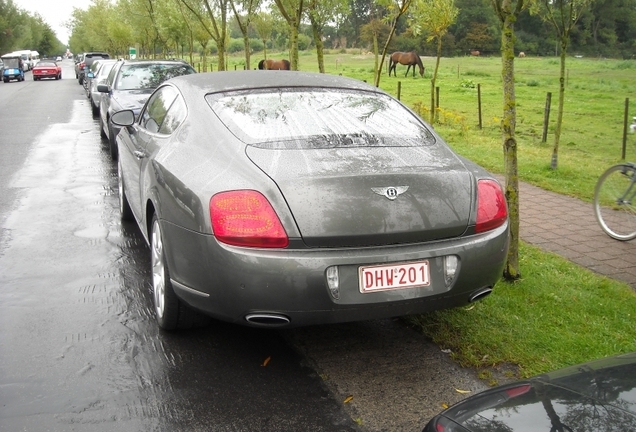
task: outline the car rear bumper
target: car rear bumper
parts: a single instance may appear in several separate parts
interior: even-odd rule
[[[219,244],[213,236],[196,233],[166,222],[162,222],[168,262],[176,294],[190,306],[218,319],[248,325],[275,325],[298,326],[374,319],[422,313],[465,305],[475,298],[487,294],[501,276],[506,258],[509,239],[507,224],[492,231],[482,234],[421,244],[363,248],[275,250],[242,248]],[[365,265],[412,262],[428,259],[430,271],[430,286],[365,293],[360,293],[358,267]],[[459,267],[455,279],[447,285],[444,279],[444,258],[448,254],[459,258]],[[339,277],[339,298],[334,298],[327,284],[326,268],[337,265]],[[269,319],[248,321],[255,316],[273,317]]]

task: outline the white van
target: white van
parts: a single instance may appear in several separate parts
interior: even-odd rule
[[[17,50],[19,51],[15,51],[11,54],[15,55],[19,55],[22,59],[23,63],[23,68],[25,72],[31,69],[32,69],[33,65],[31,58],[31,50]]]
[[[36,51],[31,51],[31,56],[32,68],[39,62],[40,58],[39,53]]]

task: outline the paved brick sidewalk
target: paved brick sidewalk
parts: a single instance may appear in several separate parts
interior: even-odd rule
[[[580,200],[544,190],[526,183],[520,183],[520,237],[526,242],[562,256],[573,262],[603,275],[626,282],[636,289],[636,240],[623,242],[612,239],[602,231],[595,218],[592,204]]]

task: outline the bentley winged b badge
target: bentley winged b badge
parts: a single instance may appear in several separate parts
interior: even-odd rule
[[[389,186],[391,187],[386,187],[370,188],[373,192],[379,195],[384,196],[390,200],[395,200],[398,196],[402,194],[408,190],[409,186],[395,186],[397,187]]]

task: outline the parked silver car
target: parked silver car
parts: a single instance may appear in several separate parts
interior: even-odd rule
[[[87,96],[91,103],[91,108],[93,116],[96,117],[99,115],[100,109],[101,94],[97,89],[97,85],[105,83],[110,71],[117,62],[117,60],[109,59],[97,60],[92,64],[86,76],[85,83]]]
[[[500,185],[486,170],[455,154],[431,128],[397,100],[377,88],[355,80],[331,75],[272,71],[241,71],[189,75],[168,80],[152,94],[136,120],[132,109],[113,114],[112,121],[122,128],[117,138],[120,205],[123,219],[136,220],[151,249],[153,293],[158,324],[165,329],[189,327],[201,314],[240,324],[266,327],[311,325],[399,316],[464,305],[487,296],[502,273],[508,246],[508,222],[506,202]]]
[[[108,140],[111,156],[115,161],[117,157],[117,147],[115,143],[115,138],[119,131],[119,127],[110,122],[110,117],[113,113],[123,109],[131,109],[137,114],[141,109],[153,90],[168,79],[178,76],[197,73],[194,69],[184,61],[176,60],[119,60],[112,68],[105,82],[97,85],[98,92],[102,93],[99,110],[100,118],[100,129],[101,137]]]

